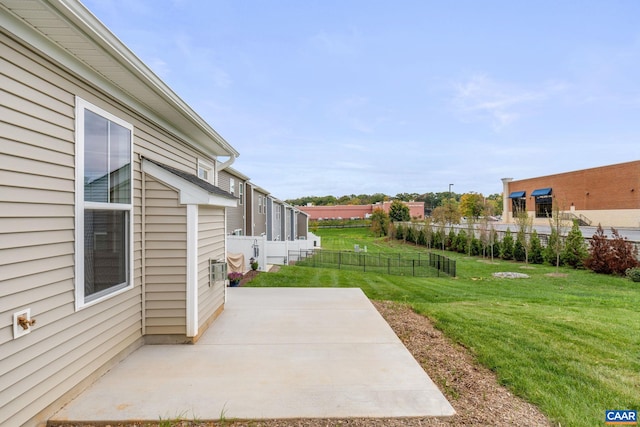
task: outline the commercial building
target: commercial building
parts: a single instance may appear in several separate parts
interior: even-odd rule
[[[566,219],[578,220],[581,225],[601,225],[605,227],[626,227],[635,228],[640,227],[640,160],[624,163],[520,180],[509,178],[503,178],[504,194],[503,222],[514,223],[514,212],[525,211],[534,219],[534,224],[544,225],[548,223],[554,209],[558,209]]]

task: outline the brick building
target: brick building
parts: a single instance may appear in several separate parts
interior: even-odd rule
[[[297,207],[302,211],[309,214],[309,220],[328,219],[336,219],[340,218],[345,219],[356,218],[360,219],[368,217],[376,209],[381,209],[387,213],[390,211],[391,201],[386,201],[380,203],[365,205],[346,205],[324,206],[303,206]],[[424,202],[402,202],[409,207],[410,217],[421,219],[424,217]]]
[[[513,223],[513,212],[522,209],[526,210],[529,216],[534,218],[534,224],[547,225],[553,210],[553,202],[558,203],[559,208],[568,218],[580,220],[581,225],[596,225],[600,224],[604,227],[640,227],[640,161],[624,163],[514,181],[512,178],[503,178],[504,194],[503,222]]]

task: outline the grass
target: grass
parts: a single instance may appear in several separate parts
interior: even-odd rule
[[[599,275],[583,270],[561,269],[562,277],[548,276],[556,271],[556,267],[524,264],[497,260],[493,262],[444,251],[458,262],[458,278],[419,278],[370,274],[359,272],[290,266],[283,267],[278,274],[262,274],[250,283],[254,286],[360,287],[370,299],[399,301],[409,304],[418,312],[428,317],[451,338],[469,349],[480,362],[496,372],[500,382],[518,395],[535,404],[554,422],[571,426],[603,425],[605,409],[640,409],[640,285],[624,278]],[[322,247],[335,250],[353,249],[353,245],[367,246],[368,252],[426,251],[422,248],[372,237],[366,229],[324,229],[317,232],[322,238]],[[530,275],[529,279],[501,279],[492,277],[492,272],[516,271]]]

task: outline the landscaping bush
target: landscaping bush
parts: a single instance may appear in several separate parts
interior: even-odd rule
[[[524,237],[523,233],[518,233],[514,246],[513,256],[516,261],[523,262],[526,260],[526,251]]]
[[[640,282],[640,268],[634,267],[635,268],[631,268],[627,269],[625,273],[628,278],[634,282]]]
[[[405,236],[405,240],[408,242],[415,243],[417,242],[417,238],[416,231],[412,226],[408,226],[407,228],[406,226]]]
[[[417,244],[423,246],[427,246],[427,241],[428,243],[427,236],[427,235],[424,229],[420,229],[418,232],[417,239]]]
[[[396,239],[400,240],[404,240],[405,237],[404,232],[404,227],[400,224],[396,227],[395,234]]]
[[[560,254],[562,251],[562,240],[559,235],[556,229],[552,227],[548,240],[547,245],[543,252],[544,261],[554,266],[562,266],[562,260]]]
[[[585,262],[585,266],[596,273],[607,274],[616,274],[621,275],[625,274],[628,269],[632,269],[638,266],[637,256],[639,251],[625,238],[621,237],[616,229],[612,228],[612,240],[608,239],[600,225],[590,241],[590,246],[589,255]]]
[[[538,235],[536,230],[533,230],[530,239],[529,262],[533,264],[541,264],[544,262],[543,255],[543,250],[540,239]]]
[[[571,231],[568,233],[563,250],[560,255],[562,263],[565,265],[569,265],[575,269],[584,267],[584,263],[589,254],[582,234],[577,221],[574,221]]]
[[[513,259],[514,245],[513,237],[509,228],[507,228],[506,232],[501,244],[501,250],[500,254],[501,258],[505,260],[509,260]]]
[[[482,241],[474,236],[472,239],[471,244],[470,255],[474,256],[478,256],[482,255],[483,247]]]
[[[454,247],[455,250],[460,253],[466,253],[467,251],[467,234],[465,230],[460,230],[455,238],[455,242]]]

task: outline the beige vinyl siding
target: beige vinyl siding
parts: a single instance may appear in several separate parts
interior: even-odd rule
[[[102,93],[5,35],[0,28],[0,187],[0,376],[3,382],[0,391],[0,425],[34,425],[36,418],[64,402],[79,384],[97,377],[122,357],[142,344],[142,189],[139,155],[144,155],[175,167],[195,173],[197,160],[202,154],[135,112],[123,106],[109,94]],[[74,259],[75,95],[134,125],[133,190],[133,274],[134,288],[99,303],[75,311]],[[164,238],[145,242],[144,248],[150,259],[146,266],[153,282],[149,290],[147,329],[156,333],[184,332],[184,295],[184,290],[176,290],[176,284],[185,285],[184,266],[172,265],[166,258],[177,260],[184,256],[186,249],[185,235],[165,235],[153,221],[167,201],[156,197],[157,206],[152,208],[147,232]],[[29,335],[13,340],[11,323],[13,312],[28,307],[37,323]],[[159,321],[154,310],[163,310],[178,321]],[[168,227],[175,219],[164,217]],[[162,265],[153,264],[164,257]],[[183,306],[175,307],[177,300]]]
[[[145,276],[146,280],[145,293],[145,318],[147,335],[186,335],[186,238],[187,234],[186,217],[186,207],[179,204],[179,195],[177,191],[146,174],[145,189],[145,247],[146,251],[145,264]]]
[[[93,375],[125,349],[137,346],[141,335],[140,297],[130,291],[83,311],[75,312],[74,264],[75,208],[74,186],[75,148],[75,99],[72,80],[62,72],[5,36],[0,34],[0,186],[0,374],[4,382],[0,395],[0,425],[14,425],[31,424],[35,415],[50,405],[63,394]],[[31,333],[14,341],[12,330],[13,312],[29,307],[37,322]]]
[[[210,284],[209,277],[209,260],[224,260],[225,254],[225,243],[224,228],[225,212],[224,208],[220,208],[203,206],[199,206],[198,233],[198,312],[199,333],[203,332],[202,327],[207,325],[211,318],[224,305],[224,293],[225,281],[220,281]]]

